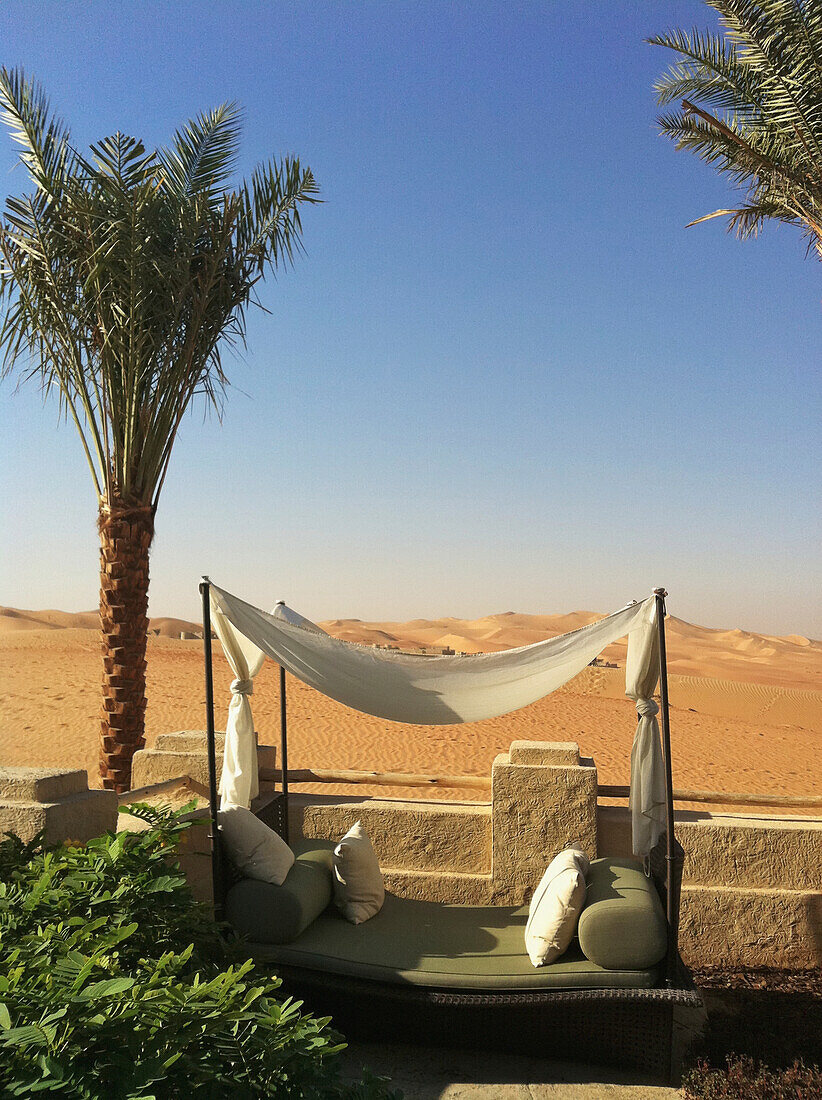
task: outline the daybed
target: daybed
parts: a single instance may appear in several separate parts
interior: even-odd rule
[[[578,937],[558,961],[535,969],[525,952],[524,933],[528,908],[461,906],[387,896],[381,912],[361,925],[350,925],[331,905],[331,842],[305,841],[282,887],[243,878],[227,894],[226,915],[248,942],[253,956],[283,978],[286,988],[307,1001],[312,1011],[330,1014],[349,1037],[386,1037],[485,1047],[495,1044],[509,1050],[640,1067],[666,1080],[671,1076],[670,1044],[673,1005],[699,1002],[693,992],[663,988],[661,968],[667,950],[667,923],[656,890],[635,859],[593,860],[587,879],[587,901],[579,920]]]
[[[513,650],[474,657],[439,656],[428,659],[332,639],[313,623],[281,604],[269,615],[202,579],[213,884],[216,915],[224,914],[248,940],[253,954],[283,978],[285,988],[316,1012],[330,1013],[348,1036],[396,1038],[527,1051],[549,1056],[639,1067],[676,1082],[679,1056],[674,1039],[674,1010],[700,1011],[701,1002],[677,949],[682,851],[675,839],[665,639],[665,589],[573,632]],[[638,717],[631,758],[632,846],[656,870],[652,881],[634,860],[594,860],[576,939],[560,960],[538,969],[531,967],[524,945],[525,908],[460,907],[387,896],[383,910],[362,925],[352,926],[331,910],[331,844],[315,841],[303,848],[282,887],[243,879],[226,890],[219,830],[211,646],[212,611],[215,629],[236,679],[232,682],[220,789],[223,805],[248,807],[259,788],[254,724],[248,697],[266,654],[280,664],[281,792],[270,823],[288,841],[288,781],[285,670],[346,706],[393,721],[432,724],[478,721],[524,706],[569,681],[608,645],[627,634],[626,694],[636,701]],[[662,709],[662,744],[655,715]],[[652,700],[658,679],[661,707]]]

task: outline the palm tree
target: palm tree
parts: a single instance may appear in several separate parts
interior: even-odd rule
[[[725,36],[677,30],[648,39],[649,43],[673,50],[680,58],[654,86],[662,105],[681,99],[681,110],[659,118],[662,132],[676,142],[677,149],[688,149],[732,179],[743,192],[743,200],[737,208],[718,210],[696,221],[727,215],[729,230],[743,238],[756,236],[767,218],[800,227],[811,248],[822,258],[822,3],[818,0],[707,0],[720,16]]]
[[[197,117],[176,133],[170,148],[148,152],[141,141],[120,133],[100,140],[85,157],[73,148],[67,126],[52,114],[42,89],[18,70],[0,70],[0,112],[17,144],[33,192],[7,200],[0,226],[0,344],[3,374],[19,366],[23,379],[37,379],[45,392],[55,391],[62,413],[76,425],[99,500],[100,598],[103,662],[100,769],[103,786],[121,791],[129,788],[132,754],[144,745],[145,683],[149,561],[157,505],[182,419],[196,394],[219,409],[227,385],[221,350],[244,339],[246,310],[265,271],[290,263],[301,245],[300,205],[317,201],[314,176],[293,157],[259,166],[248,180],[230,188],[240,132],[238,107],[230,103]]]

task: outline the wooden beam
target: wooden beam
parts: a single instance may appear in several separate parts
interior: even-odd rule
[[[318,769],[289,770],[287,773],[289,783],[320,783],[365,784],[387,786],[458,788],[480,790],[488,790],[491,785],[490,777],[455,775],[431,775],[411,773]],[[261,768],[259,774],[261,780],[271,782],[281,782],[281,769]]]
[[[490,777],[348,770],[322,769],[291,769],[287,772],[289,783],[302,784],[368,784],[376,786],[393,786],[466,789],[487,791],[491,785]],[[754,805],[811,808],[822,807],[822,796],[792,796],[692,790],[673,790],[674,801],[734,805]],[[597,796],[604,798],[629,798],[629,786],[600,784]],[[260,768],[260,779],[269,782],[281,782],[281,769]]]
[[[822,807],[822,797],[805,795],[799,796],[734,793],[708,792],[692,790],[676,790],[673,795],[678,802],[710,802],[722,804],[758,805],[769,806],[800,807]]]
[[[204,793],[206,798],[209,794],[201,784],[197,784],[187,775],[182,775],[177,777],[160,782],[124,792],[119,797],[119,805],[126,805],[140,801],[145,795],[152,795],[182,784],[192,789],[196,786],[198,793]]]
[[[691,790],[673,790],[674,801],[683,802],[710,803],[732,805],[755,805],[811,808],[816,807],[822,808],[822,796],[805,795],[801,796],[775,795]],[[629,798],[630,788],[624,785],[609,785],[601,784],[598,788],[598,796],[605,798]]]

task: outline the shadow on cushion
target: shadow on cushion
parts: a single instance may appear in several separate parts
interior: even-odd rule
[[[579,919],[577,933],[582,951],[589,960],[608,970],[643,969],[653,967],[664,958],[667,948],[667,924],[660,900],[652,881],[646,877],[640,863],[634,859],[609,857],[592,861],[589,870],[586,902]]]
[[[251,879],[241,879],[232,886],[226,897],[226,917],[238,933],[258,943],[285,944],[294,940],[327,908],[332,896],[332,860],[333,844],[313,841],[309,845],[305,843],[295,848],[296,859],[283,883],[279,886]]]

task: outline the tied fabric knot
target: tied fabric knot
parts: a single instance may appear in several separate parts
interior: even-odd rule
[[[253,694],[253,680],[234,679],[230,685],[230,690],[233,695],[243,695],[247,696]]]
[[[641,698],[636,701],[636,710],[639,717],[653,717],[659,713],[659,707],[653,699],[647,699]]]

